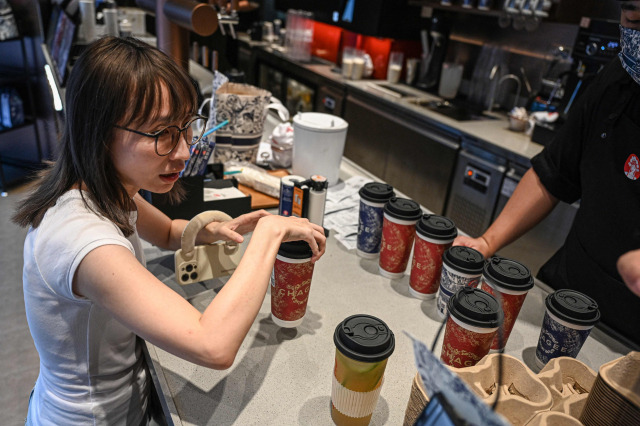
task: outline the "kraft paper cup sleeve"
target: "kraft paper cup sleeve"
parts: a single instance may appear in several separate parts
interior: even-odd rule
[[[358,392],[350,390],[340,384],[333,374],[331,399],[333,406],[341,413],[346,416],[357,418],[365,417],[373,413],[377,403],[381,390],[384,378],[380,382],[376,389],[366,392]]]
[[[413,426],[430,400],[427,395],[419,373],[417,373],[413,380],[409,399],[405,414],[403,426]]]

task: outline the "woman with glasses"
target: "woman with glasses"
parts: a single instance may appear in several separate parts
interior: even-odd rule
[[[187,74],[162,52],[136,39],[105,37],[88,46],[72,68],[66,92],[66,118],[57,160],[46,170],[32,193],[19,205],[13,220],[29,228],[24,247],[23,284],[27,319],[40,359],[40,372],[29,404],[28,423],[40,425],[85,424],[147,424],[150,380],[138,336],[191,362],[217,369],[228,369],[262,304],[279,244],[284,241],[304,240],[312,246],[314,262],[325,252],[324,229],[303,219],[282,217],[259,211],[244,215],[226,223],[211,223],[198,234],[198,244],[220,240],[243,241],[242,233],[254,232],[236,271],[203,314],[147,271],[139,237],[164,249],[178,249],[186,220],[171,220],[137,194],[140,189],[179,196],[176,181],[189,156],[189,145],[198,140],[191,128],[199,129],[195,90]]]

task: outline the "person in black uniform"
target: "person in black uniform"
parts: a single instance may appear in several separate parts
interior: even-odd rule
[[[453,244],[474,247],[488,257],[525,233],[549,214],[559,201],[570,203],[580,200],[580,207],[565,243],[539,271],[538,278],[556,289],[569,288],[585,293],[597,301],[601,311],[603,324],[640,346],[640,300],[625,285],[615,263],[624,254],[640,247],[640,1],[623,1],[621,5],[621,54],[601,71],[571,111],[567,120],[554,139],[543,151],[532,159],[532,168],[528,170],[501,214],[480,238],[458,237]]]

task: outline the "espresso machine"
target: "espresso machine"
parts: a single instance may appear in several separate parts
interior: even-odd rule
[[[583,17],[572,53],[573,63],[564,85],[564,94],[558,110],[562,116],[566,116],[571,108],[582,94],[599,71],[619,53],[620,49],[619,42],[620,38],[619,21],[588,18]]]

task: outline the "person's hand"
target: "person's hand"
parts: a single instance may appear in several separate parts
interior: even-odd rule
[[[281,242],[305,240],[310,246],[313,253],[311,261],[313,264],[324,254],[326,247],[326,238],[324,232],[324,228],[311,222],[307,218],[285,217],[277,215],[270,215],[260,220],[259,226],[263,226],[270,231],[274,231],[281,236]]]
[[[483,237],[473,238],[465,236],[458,236],[452,243],[453,246],[464,246],[472,248],[478,251],[487,259],[493,255],[493,253],[490,248],[487,242]]]
[[[213,222],[207,225],[199,235],[199,239],[209,242],[221,240],[230,241],[241,243],[244,241],[243,235],[253,231],[261,218],[271,214],[263,210],[259,210],[245,214],[226,222]]]
[[[617,269],[628,288],[637,295],[640,296],[640,249],[627,252],[620,257],[617,262]]]

